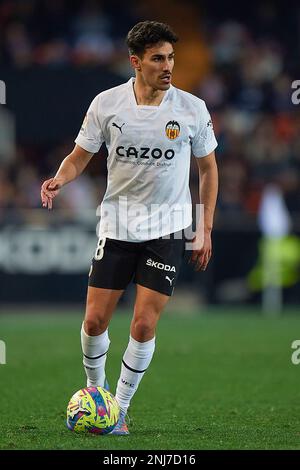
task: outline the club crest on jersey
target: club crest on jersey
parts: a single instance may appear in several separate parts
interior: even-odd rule
[[[178,122],[176,121],[169,121],[166,125],[165,129],[166,135],[169,138],[167,139],[173,140],[177,138],[179,136],[180,132],[180,126]]]

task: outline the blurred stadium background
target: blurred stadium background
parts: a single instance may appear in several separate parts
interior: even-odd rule
[[[278,404],[285,393],[279,382],[289,389],[285,410],[280,410],[283,426],[288,422],[291,410],[297,401],[291,391],[294,385],[290,364],[291,341],[296,339],[299,323],[297,315],[290,323],[260,323],[255,313],[298,312],[300,301],[300,107],[292,102],[292,81],[299,79],[300,7],[296,2],[245,2],[237,9],[237,2],[135,0],[120,1],[38,0],[1,0],[0,5],[0,80],[5,83],[6,103],[0,105],[0,311],[0,338],[17,346],[8,349],[12,363],[26,375],[26,369],[21,358],[27,348],[36,352],[46,345],[54,354],[51,370],[64,385],[64,397],[60,397],[62,410],[65,397],[79,387],[78,377],[56,372],[54,363],[69,353],[66,365],[71,368],[71,352],[76,359],[76,371],[80,370],[79,334],[80,316],[72,323],[51,314],[69,311],[83,315],[88,271],[96,243],[97,208],[106,188],[106,151],[103,147],[81,177],[63,190],[51,212],[41,209],[40,183],[53,175],[61,161],[71,150],[87,108],[93,97],[101,91],[124,82],[131,76],[124,39],[129,29],[139,20],[152,19],[168,22],[181,37],[176,49],[174,84],[204,99],[212,115],[218,143],[217,156],[220,178],[220,186],[213,237],[213,258],[206,273],[195,273],[188,263],[183,268],[175,294],[167,308],[170,313],[177,312],[189,318],[205,312],[236,312],[256,318],[256,325],[236,322],[231,315],[227,323],[203,323],[204,330],[193,342],[195,352],[209,330],[209,335],[197,353],[212,366],[209,345],[217,341],[218,370],[223,372],[224,395],[214,396],[218,400],[235,397],[234,390],[226,387],[226,380],[245,380],[244,375],[234,376],[235,361],[230,342],[236,342],[243,351],[243,338],[247,343],[236,369],[242,372],[247,356],[254,360],[246,365],[258,372],[258,380],[268,380],[266,398],[260,411],[264,417],[271,411],[264,408],[272,392],[278,394],[274,400]],[[55,320],[63,329],[61,340],[71,331],[73,348],[68,353],[56,347],[55,337],[46,336],[45,325],[49,322],[50,332]],[[287,435],[264,441],[256,429],[251,431],[257,447],[296,446],[297,437],[291,443]],[[130,312],[134,291],[131,287],[121,302],[119,312]],[[191,188],[193,199],[197,202],[198,181],[194,161],[191,170]],[[233,424],[242,404],[231,404],[229,419]],[[207,397],[208,422],[218,413]],[[16,440],[12,429],[3,446],[14,448]],[[13,386],[15,378],[10,375],[7,361],[7,369],[1,368],[5,380]],[[13,312],[39,313],[40,319],[36,324],[35,317],[15,316]],[[162,335],[168,341],[168,320],[163,320]],[[41,366],[37,365],[27,372],[38,378]],[[180,349],[183,373],[185,355],[193,351]],[[228,370],[224,350],[233,361],[232,369]],[[236,447],[241,434],[237,433],[229,445]],[[170,445],[180,448],[181,436]],[[254,383],[245,381],[243,386],[249,390]],[[277,372],[277,381],[272,382],[272,370]],[[214,397],[213,384],[206,396]],[[29,437],[23,448],[33,445]],[[177,348],[170,339],[170,352]],[[250,431],[245,427],[245,444]],[[222,444],[222,428],[217,437]],[[189,334],[194,328],[188,322]],[[250,441],[241,448],[251,447]],[[46,323],[41,323],[44,312]]]
[[[282,270],[281,282],[284,287],[285,303],[300,303],[300,117],[299,108],[291,102],[292,82],[299,77],[299,7],[286,8],[285,2],[250,2],[237,11],[235,2],[222,3],[216,8],[213,2],[129,1],[36,1],[1,0],[0,5],[0,79],[6,83],[6,105],[0,106],[0,285],[1,301],[7,303],[26,302],[82,302],[85,296],[86,276],[96,240],[95,227],[98,221],[96,211],[106,187],[106,151],[103,147],[83,176],[67,188],[55,202],[55,209],[51,214],[40,208],[40,182],[52,175],[65,155],[69,153],[91,99],[99,92],[127,80],[131,75],[123,38],[134,23],[145,18],[159,19],[170,23],[181,37],[176,49],[175,84],[205,99],[212,115],[219,145],[217,154],[220,176],[220,187],[214,233],[214,256],[207,273],[195,275],[190,267],[183,269],[178,288],[177,299],[187,291],[189,299],[198,304],[230,304],[259,303],[264,282],[261,246],[263,237],[258,217],[265,188],[272,184],[278,187],[291,220],[290,230],[280,244],[277,254]],[[197,202],[197,176],[194,163],[191,172],[191,188],[193,196]]]

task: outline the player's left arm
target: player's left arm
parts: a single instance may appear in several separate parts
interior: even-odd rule
[[[204,157],[196,158],[199,172],[199,195],[203,210],[203,217],[201,217],[196,231],[196,236],[193,240],[193,251],[190,261],[195,263],[195,271],[205,270],[211,257],[212,252],[211,231],[212,233],[214,215],[216,204],[218,189],[218,172],[214,151]]]

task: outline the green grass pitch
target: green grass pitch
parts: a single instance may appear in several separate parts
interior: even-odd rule
[[[1,391],[0,449],[40,449],[157,450],[246,449],[300,449],[300,365],[292,365],[291,358],[293,340],[300,339],[300,316],[288,311],[276,319],[262,317],[256,310],[243,312],[213,311],[208,314],[164,315],[158,327],[156,351],[152,362],[132,402],[130,436],[103,436],[74,434],[65,427],[65,416],[67,403],[72,394],[85,385],[80,344],[81,315],[77,312],[73,314],[42,312],[38,314],[0,314],[0,339],[6,343],[6,365],[0,365]],[[122,354],[127,345],[130,320],[129,314],[117,312],[113,318],[110,329],[111,345],[107,362],[107,373],[113,393],[119,373]]]

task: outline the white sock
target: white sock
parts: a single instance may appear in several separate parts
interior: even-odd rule
[[[81,333],[81,342],[83,354],[83,363],[87,378],[87,386],[99,386],[103,387],[105,379],[105,365],[110,342],[108,334],[108,329],[100,335],[96,336],[91,336],[87,335],[82,324]]]
[[[146,342],[139,342],[130,336],[129,343],[123,357],[121,372],[117,385],[116,398],[121,408],[126,412],[129,406],[131,400],[136,391],[143,376],[151,361],[155,348],[155,337]]]

